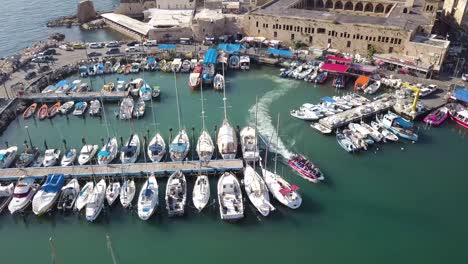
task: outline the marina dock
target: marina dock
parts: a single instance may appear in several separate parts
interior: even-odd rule
[[[20,97],[21,99],[34,101],[35,102],[55,102],[60,101],[64,102],[65,101],[89,101],[98,98],[102,99],[104,101],[118,101],[128,96],[128,91],[124,91],[120,92],[115,91],[113,92],[91,92],[69,93],[48,93],[44,94],[42,93],[28,94]]]
[[[54,167],[47,167],[11,168],[0,170],[0,181],[5,180],[5,181],[16,180],[21,176],[26,175],[38,178],[42,178],[50,174],[63,174],[68,177],[87,178],[95,176],[98,177],[108,176],[113,177],[130,176],[135,177],[143,177],[152,172],[157,177],[166,177],[176,171],[180,170],[184,173],[209,173],[229,171],[239,171],[243,169],[243,162],[239,159],[231,160],[213,160],[207,163],[200,163],[200,161],[169,162],[155,163],[112,164],[108,165],[94,165],[74,166],[62,167],[58,166]]]

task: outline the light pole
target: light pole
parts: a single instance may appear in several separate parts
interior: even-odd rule
[[[25,127],[27,134],[31,147],[32,149],[33,147],[32,140],[31,139],[28,126],[25,126]]]

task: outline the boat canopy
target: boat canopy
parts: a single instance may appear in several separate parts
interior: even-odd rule
[[[215,64],[217,61],[217,57],[218,53],[216,49],[208,49],[205,55],[203,62],[203,64]]]
[[[291,57],[293,53],[292,52],[291,50],[283,50],[271,48],[270,47],[267,51],[267,53],[274,54],[272,55],[277,55],[285,57]]]
[[[350,66],[342,64],[326,63],[322,65],[321,69],[328,72],[342,73],[346,73]]]
[[[324,96],[326,97],[322,97],[321,100],[327,102],[333,103],[336,101],[334,99],[328,96]]]
[[[241,50],[246,49],[246,47],[240,44],[219,44],[218,47],[219,50],[222,50],[229,54],[233,54]]]
[[[49,174],[47,177],[45,184],[44,185],[43,184],[41,189],[45,192],[51,193],[52,192],[58,192],[63,186],[65,181],[65,177],[64,174]]]
[[[0,154],[0,161],[3,161],[5,159],[5,155],[4,154]]]
[[[77,102],[75,106],[77,107],[81,107],[85,105],[85,103],[83,102],[78,102],[78,104]]]
[[[399,116],[394,119],[394,122],[398,123],[401,126],[407,128],[409,128],[413,126],[413,123]]]
[[[143,86],[140,90],[142,92],[150,92],[152,89],[151,88],[147,86]]]
[[[157,60],[153,57],[149,57],[147,60],[147,63],[155,63],[156,61]]]
[[[336,57],[338,56],[330,55],[331,54],[327,55],[327,60],[333,63],[350,64],[352,63],[352,59],[348,58]]]
[[[153,144],[155,145],[150,145],[149,148],[150,151],[153,152],[158,153],[162,151],[163,150],[162,146],[158,144]]]
[[[463,102],[468,103],[468,90],[466,89],[456,89],[451,96],[453,98],[456,100],[462,101]]]
[[[60,81],[55,85],[58,87],[64,86],[69,84],[70,83],[66,80],[62,80]]]
[[[176,49],[176,45],[170,44],[162,44],[158,45],[158,48],[161,50],[174,50]]]
[[[132,153],[134,153],[136,151],[137,147],[135,146],[124,146],[122,149],[123,152],[127,154]]]
[[[105,157],[110,156],[110,151],[101,151],[98,153],[98,157]]]
[[[185,152],[185,151],[187,148],[187,144],[183,143],[172,143],[171,145],[170,143],[169,149],[170,147],[170,151],[177,152]]]

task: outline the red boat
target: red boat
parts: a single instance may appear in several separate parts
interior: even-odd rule
[[[59,108],[60,108],[61,104],[62,103],[58,102],[57,103],[52,106],[52,107],[48,109],[48,116],[49,118],[53,118],[58,112]]]
[[[463,110],[455,112],[454,113],[450,112],[450,118],[455,121],[460,125],[466,128],[468,128],[468,110],[464,109]]]
[[[316,183],[318,183],[324,180],[324,178],[323,174],[319,169],[303,156],[298,154],[295,154],[288,160],[288,164],[297,172],[298,172],[301,177],[309,181]]]
[[[48,117],[48,106],[45,104],[43,104],[39,109],[37,115],[38,119],[41,120],[42,120]]]
[[[439,126],[448,118],[448,114],[449,110],[445,107],[441,107],[441,108],[435,110],[426,116],[423,120],[426,124],[433,126]]]
[[[200,73],[201,75],[202,71],[202,65],[198,64],[197,64],[193,71],[193,73]]]
[[[26,119],[30,118],[35,112],[37,107],[37,103],[34,103],[30,105],[23,113],[23,118]]]
[[[201,82],[202,66],[198,64],[194,69],[194,71],[190,74],[189,79],[189,87],[193,90],[198,90],[198,89],[200,86]]]

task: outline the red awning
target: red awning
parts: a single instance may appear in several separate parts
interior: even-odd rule
[[[333,55],[328,54],[330,55],[327,55],[327,60],[333,61],[334,62],[347,63],[351,63],[352,61],[352,59],[338,57]]]
[[[323,64],[321,68],[322,70],[330,72],[343,73],[347,72],[350,66],[342,64],[326,63],[324,64]]]

